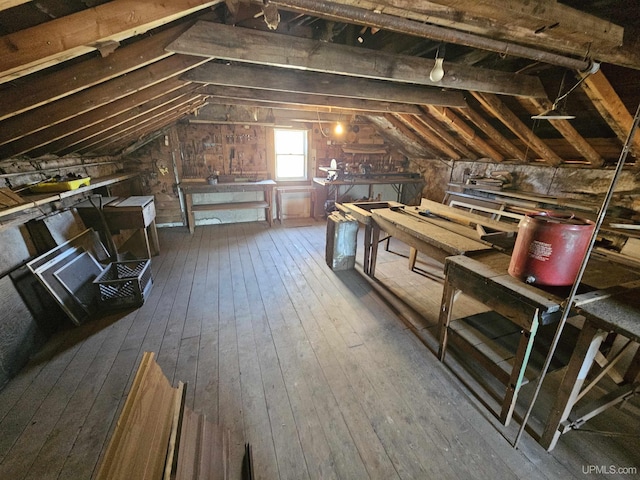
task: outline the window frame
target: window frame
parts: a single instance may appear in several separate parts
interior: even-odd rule
[[[309,131],[306,129],[274,128],[273,131],[274,177],[277,182],[305,182],[309,180],[309,156],[308,152],[309,138]],[[278,132],[301,132],[303,136],[302,154],[303,158],[303,175],[298,177],[282,177],[278,175],[278,160],[280,156],[291,155],[300,155],[300,153],[295,152],[279,153],[278,148]]]

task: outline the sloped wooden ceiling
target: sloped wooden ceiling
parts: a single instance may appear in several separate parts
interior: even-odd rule
[[[32,158],[47,154],[120,155],[133,151],[176,122],[238,121],[265,124],[306,124],[348,116],[369,121],[410,157],[529,162],[602,166],[617,159],[640,98],[640,1],[593,1],[407,0],[318,2],[309,0],[239,1],[174,0],[170,2],[15,0],[0,0],[0,161],[21,156]],[[577,117],[573,120],[532,120],[530,116],[550,109],[556,98],[569,92],[560,105]],[[429,76],[438,55],[445,58],[443,80],[432,81]],[[640,137],[631,146],[631,163],[640,155]]]

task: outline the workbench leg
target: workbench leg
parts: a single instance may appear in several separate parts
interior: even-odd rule
[[[156,223],[153,219],[146,228],[148,231],[148,236],[150,240],[150,247],[151,245],[150,253],[153,255],[160,255],[160,248],[159,241]]]
[[[185,194],[185,198],[187,215],[187,225],[191,234],[195,233],[194,232],[195,226],[195,216],[192,208],[193,206],[192,194],[187,193],[189,194]]]
[[[559,430],[560,426],[569,416],[601,344],[606,336],[606,332],[600,331],[589,322],[585,321],[561,383],[542,435],[539,442],[547,451],[553,450],[562,432]]]
[[[266,219],[270,227],[272,227],[273,221],[272,202],[273,204],[273,187],[269,187],[271,188],[266,188],[264,192],[265,200],[268,206],[265,209],[265,214],[267,218]]]
[[[372,228],[370,224],[366,224],[364,232],[364,252],[363,269],[365,274],[370,275],[370,266],[371,248]]]
[[[280,223],[282,223],[281,215],[282,201],[282,192],[278,189],[276,189],[276,194],[275,192],[276,200],[275,198],[276,206],[276,220]]]
[[[521,336],[514,360],[514,364],[505,393],[500,414],[500,420],[506,426],[508,426],[512,417],[516,404],[519,391],[523,383],[527,365],[533,346],[539,323],[538,312],[535,312],[530,331],[522,331]]]
[[[448,340],[448,331],[452,315],[453,306],[456,295],[456,289],[447,281],[444,282],[443,295],[439,314],[438,331],[439,344],[438,357],[440,361],[444,361]]]
[[[369,276],[373,278],[375,275],[375,270],[376,266],[378,249],[380,234],[380,228],[375,223],[372,228],[371,243],[371,254],[370,261]]]
[[[409,270],[412,271],[415,267],[415,265],[417,260],[417,256],[418,252],[416,248],[412,247],[410,247],[409,262]]]

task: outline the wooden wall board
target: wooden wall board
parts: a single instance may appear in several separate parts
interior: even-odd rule
[[[77,236],[86,229],[78,213],[73,210],[67,210],[65,211],[57,212],[46,217],[28,222],[27,227],[36,247],[39,252],[45,252],[54,248]]]
[[[9,276],[0,278],[0,309],[5,315],[0,324],[0,389],[27,361],[36,340],[37,328],[30,312],[21,298]]]

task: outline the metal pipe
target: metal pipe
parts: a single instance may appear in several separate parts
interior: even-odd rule
[[[518,444],[534,405],[554,354],[564,327],[568,318],[581,280],[587,265],[601,226],[603,222],[616,185],[621,173],[640,119],[640,103],[636,111],[633,122],[620,155],[616,168],[606,195],[602,203],[590,241],[588,248],[583,258],[576,278],[573,284],[568,297],[564,302],[562,315],[555,333],[552,342],[536,384],[535,389],[527,410],[522,420],[520,427],[513,443],[513,447],[517,448]]]
[[[435,40],[478,48],[506,55],[516,56],[580,71],[587,71],[591,69],[594,62],[576,59],[519,45],[433,25],[421,23],[411,20],[347,5],[311,0],[269,0],[269,2],[284,8],[289,8],[307,13],[316,14],[334,20],[378,28]]]

